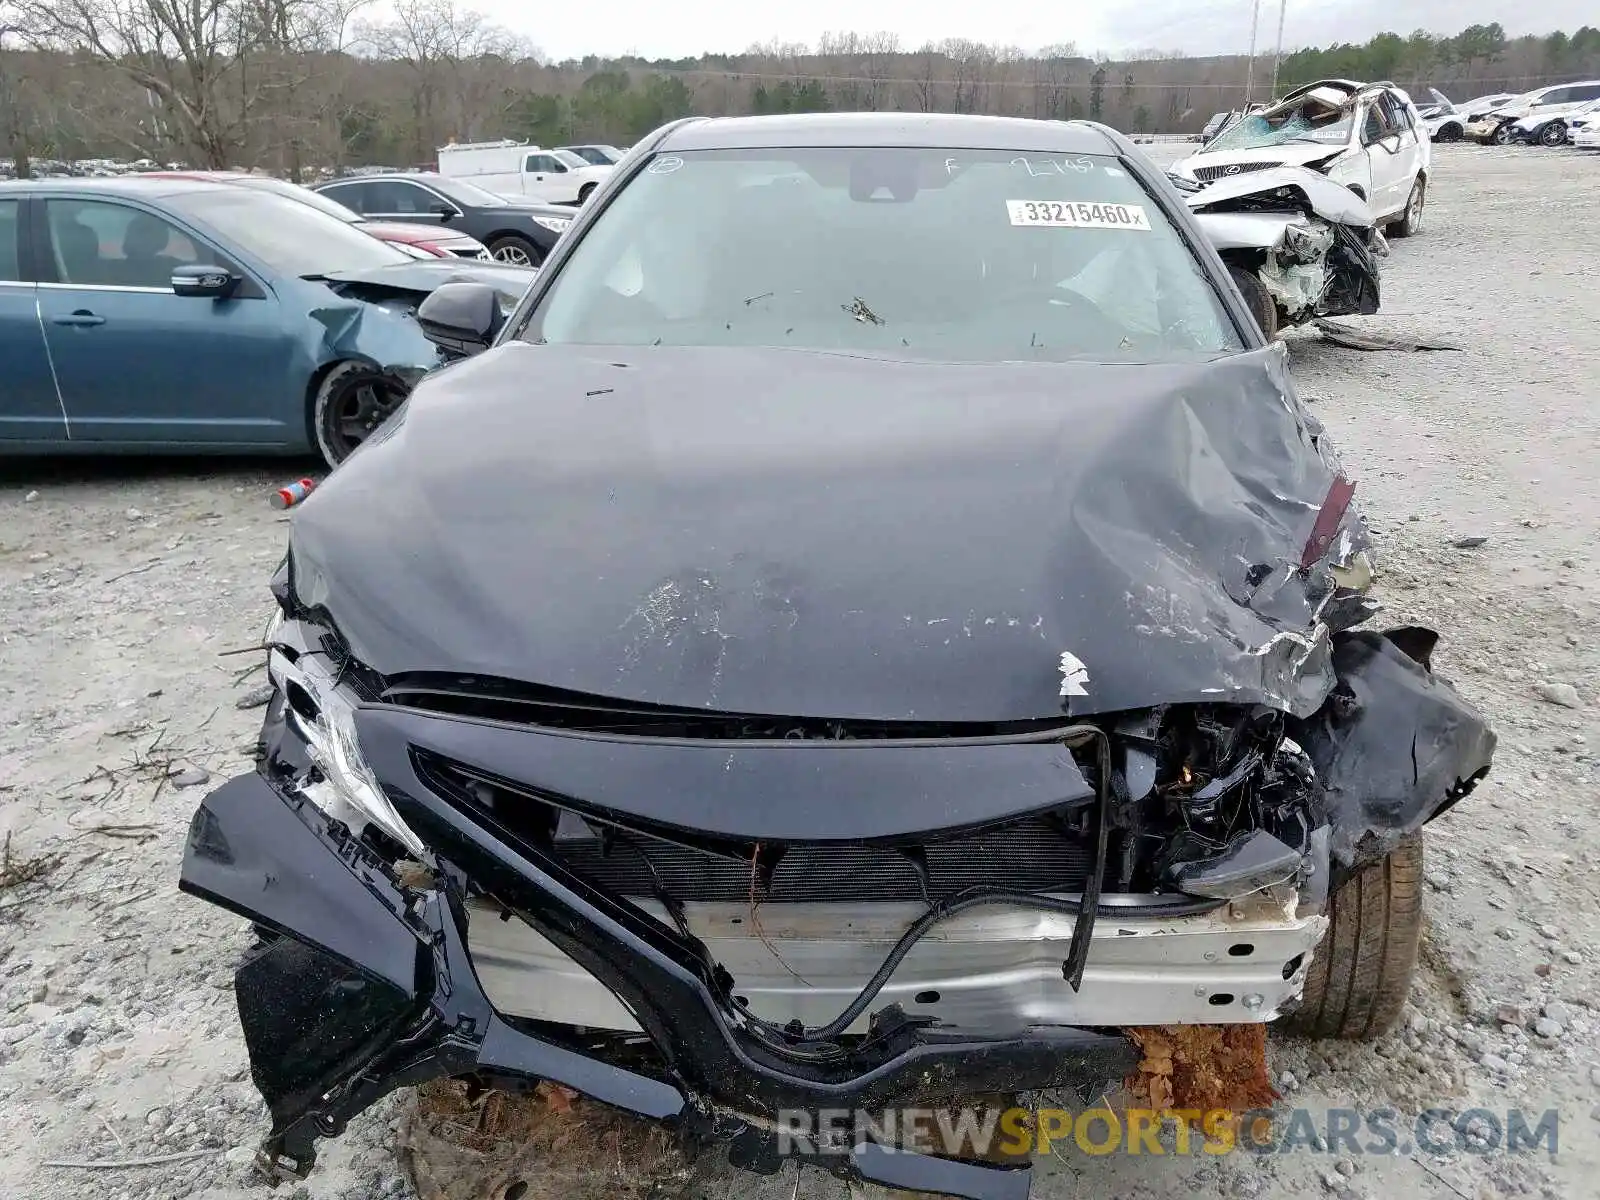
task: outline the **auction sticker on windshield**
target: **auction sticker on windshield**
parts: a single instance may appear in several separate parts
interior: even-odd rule
[[[1091,202],[1007,200],[1007,206],[1011,225],[1017,226],[1037,226],[1114,229],[1150,231],[1151,227],[1144,208],[1140,205]]]

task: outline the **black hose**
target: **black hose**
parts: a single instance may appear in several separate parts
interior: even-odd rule
[[[806,1041],[828,1042],[837,1038],[864,1013],[914,946],[935,924],[965,909],[996,902],[1006,902],[1047,911],[1075,914],[1077,918],[1063,974],[1075,993],[1079,989],[1088,956],[1107,858],[1112,788],[1110,738],[1104,731],[1091,724],[1079,724],[1052,731],[1065,745],[1090,738],[1097,739],[1097,801],[1094,825],[1095,863],[1079,899],[1068,899],[977,884],[936,902],[903,933],[882,964],[842,1014],[822,1027],[805,1030],[801,1036]],[[771,1022],[753,1018],[758,1024],[785,1037],[793,1036]]]

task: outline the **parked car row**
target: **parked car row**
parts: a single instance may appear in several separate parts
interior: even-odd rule
[[[539,266],[574,218],[572,208],[494,194],[467,181],[434,173],[412,172],[333,180],[316,186],[315,193],[374,221],[427,225],[438,231],[470,236],[485,245],[493,259],[518,266]]]
[[[1456,108],[1442,128],[1447,128],[1453,138],[1467,138],[1483,144],[1533,144],[1560,146],[1572,141],[1572,127],[1569,118],[1578,118],[1586,123],[1591,119],[1600,98],[1600,79],[1545,87],[1518,95],[1492,95]]]
[[[442,283],[469,280],[485,284],[507,312],[519,301],[536,272],[477,258],[483,247],[450,253],[457,240],[416,226],[375,226],[311,191],[248,177],[164,175],[134,178],[0,183],[0,453],[183,451],[319,452],[331,465],[342,461],[395,411],[418,379],[443,360],[414,319],[417,305]],[[413,243],[410,229],[429,236]]]

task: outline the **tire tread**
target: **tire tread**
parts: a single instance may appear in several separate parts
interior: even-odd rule
[[[1395,1027],[1408,997],[1419,951],[1422,926],[1423,839],[1419,832],[1407,835],[1388,856],[1358,871],[1328,900],[1329,929],[1312,956],[1300,1005],[1283,1023],[1288,1031],[1305,1037],[1374,1040]]]

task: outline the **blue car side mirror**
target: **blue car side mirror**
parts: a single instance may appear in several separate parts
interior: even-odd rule
[[[173,292],[178,296],[217,298],[225,298],[233,292],[241,280],[224,267],[213,265],[183,265],[173,269],[170,282]]]

